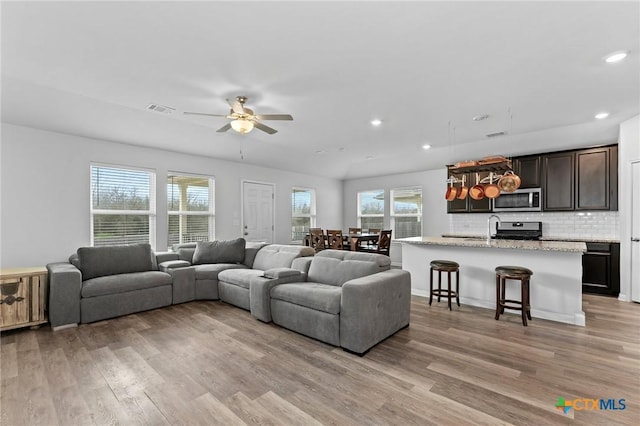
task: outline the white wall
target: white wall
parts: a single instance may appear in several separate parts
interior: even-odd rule
[[[620,124],[619,143],[619,189],[620,237],[621,246],[620,261],[620,291],[619,300],[631,301],[631,226],[632,220],[631,213],[632,175],[631,162],[640,160],[640,116],[636,116]]]
[[[275,213],[275,243],[290,243],[291,205],[291,187],[296,186],[316,189],[317,202],[317,226],[342,228],[342,181],[248,165],[241,162],[230,162],[207,157],[189,155],[45,131],[3,123],[1,144],[0,249],[0,267],[38,266],[51,262],[64,260],[79,247],[90,245],[90,181],[89,168],[91,162],[95,162],[155,169],[157,182],[157,250],[164,250],[167,246],[166,194],[163,190],[168,170],[189,173],[211,175],[215,177],[216,193],[216,239],[229,239],[241,236],[241,183],[243,179],[274,183],[276,188]]]

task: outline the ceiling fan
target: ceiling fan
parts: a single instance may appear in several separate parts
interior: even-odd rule
[[[183,112],[187,115],[197,115],[217,117],[224,117],[232,121],[219,128],[216,132],[225,132],[231,129],[242,134],[250,133],[254,127],[269,134],[273,134],[278,131],[259,122],[265,120],[293,120],[292,116],[288,114],[254,114],[254,111],[244,106],[245,103],[248,98],[244,96],[237,96],[234,100],[226,99],[231,108],[229,114],[225,115],[213,114],[194,112]]]

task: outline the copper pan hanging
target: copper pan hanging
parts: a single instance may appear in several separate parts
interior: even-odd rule
[[[457,198],[461,200],[462,200],[466,198],[469,191],[469,189],[466,185],[466,175],[462,175],[462,182],[461,186],[458,191]]]

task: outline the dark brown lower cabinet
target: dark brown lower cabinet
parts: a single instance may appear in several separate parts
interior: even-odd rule
[[[582,280],[584,293],[592,293],[613,296],[617,297],[619,293],[620,283],[619,273],[620,269],[619,251],[620,243],[587,243],[587,252],[583,254],[582,260],[583,268],[583,276]]]

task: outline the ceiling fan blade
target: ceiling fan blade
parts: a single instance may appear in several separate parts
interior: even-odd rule
[[[254,122],[254,127],[265,132],[269,134],[273,134],[278,132],[274,129],[263,124],[258,122]]]
[[[288,114],[265,114],[261,115],[256,115],[257,120],[286,120],[290,121],[294,119],[293,118],[292,116]]]
[[[227,117],[227,115],[211,114],[206,113],[190,112],[183,112],[183,114],[188,115],[200,115],[204,116],[221,117]]]
[[[242,103],[240,103],[237,99],[233,100],[226,98],[227,103],[231,106],[232,111],[238,114],[244,114],[245,112]]]
[[[216,132],[224,132],[228,131],[231,127],[231,125],[232,124],[228,123],[227,124],[217,130]]]

